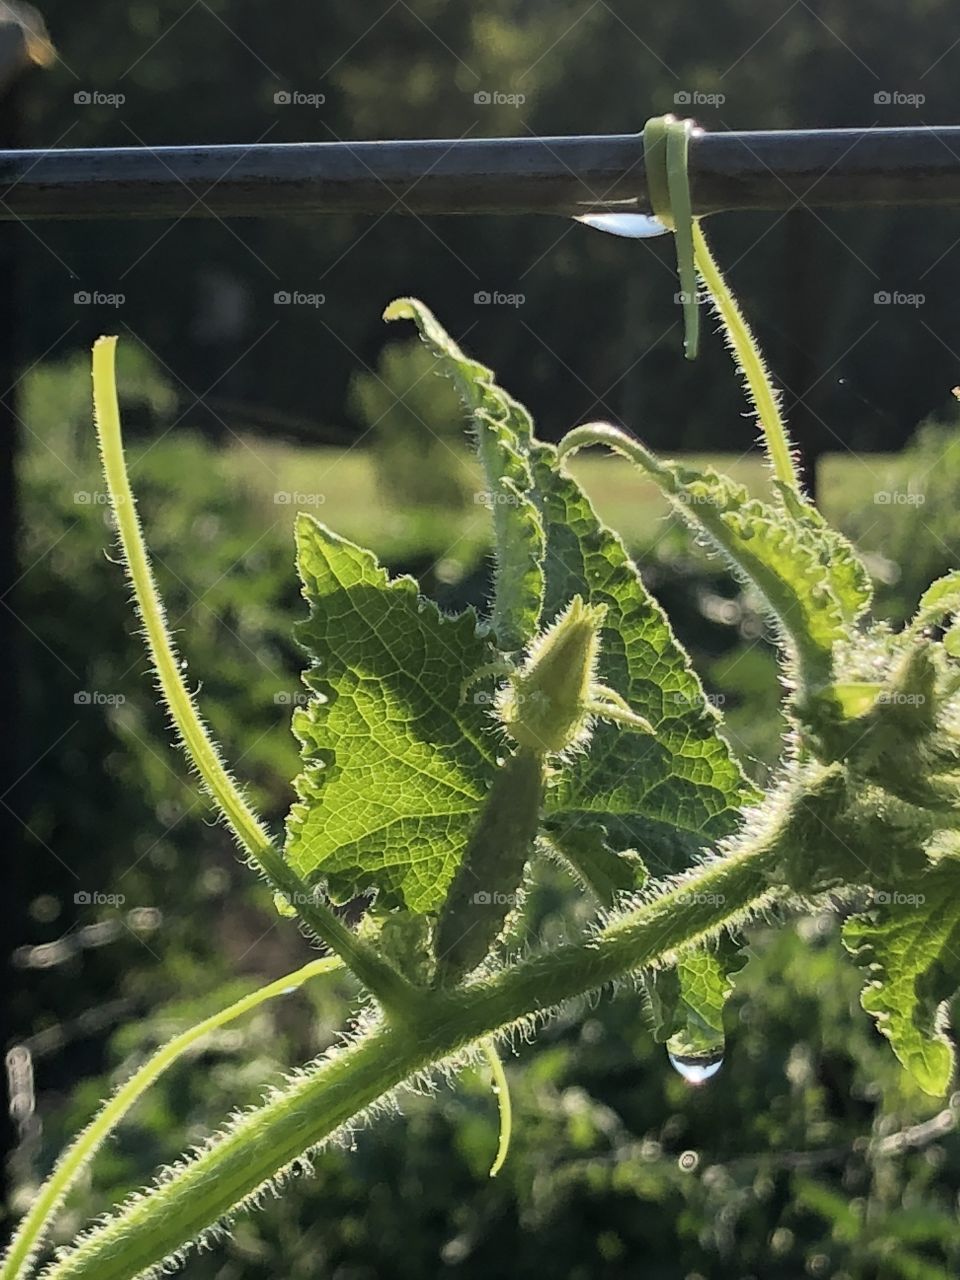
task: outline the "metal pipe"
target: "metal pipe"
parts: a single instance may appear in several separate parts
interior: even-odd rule
[[[570,215],[609,210],[649,212],[640,134],[610,136],[313,143],[0,151],[0,219],[75,219],[263,216],[270,214],[427,214],[548,213]],[[691,140],[690,167],[694,211],[701,215],[727,210],[783,210],[793,206],[960,205],[960,127],[699,133]]]

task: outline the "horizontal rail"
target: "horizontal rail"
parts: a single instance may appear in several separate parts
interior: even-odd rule
[[[603,136],[311,143],[0,151],[0,219],[68,219],[295,214],[428,214],[547,213],[573,215],[603,211],[649,212],[641,134]],[[695,133],[690,144],[690,169],[694,212],[701,215],[727,210],[785,210],[800,202],[809,206],[960,205],[960,127]]]

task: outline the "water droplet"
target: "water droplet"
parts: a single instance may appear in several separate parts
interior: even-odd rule
[[[723,1036],[704,1024],[698,1027],[688,1027],[685,1031],[677,1033],[667,1041],[666,1047],[670,1063],[683,1079],[693,1086],[702,1085],[718,1073],[723,1063],[725,1047]]]
[[[650,238],[668,233],[669,228],[653,215],[630,213],[597,213],[577,216],[574,220],[607,233],[628,238]]]
[[[691,1085],[698,1086],[704,1083],[718,1073],[723,1063],[723,1052],[711,1054],[675,1054],[668,1051],[668,1059],[676,1071]]]

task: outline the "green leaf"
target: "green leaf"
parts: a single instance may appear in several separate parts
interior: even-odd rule
[[[884,899],[867,915],[849,919],[843,933],[845,945],[872,975],[861,996],[864,1009],[876,1018],[879,1030],[889,1039],[897,1057],[925,1092],[940,1097],[948,1091],[954,1068],[953,1049],[945,1029],[945,1003],[960,987],[960,858],[945,857],[924,875],[898,884],[898,889],[877,896]]]
[[[787,511],[749,497],[746,490],[708,468],[700,472],[670,462],[660,463],[657,478],[686,520],[704,530],[734,566],[763,595],[810,682],[828,677],[834,644],[849,633],[845,612],[823,567],[821,556],[811,544],[810,531],[791,518]]]
[[[813,552],[828,578],[831,590],[839,605],[845,621],[849,624],[856,622],[868,608],[872,599],[872,584],[868,571],[852,543],[838,530],[829,525],[817,508],[800,496],[789,486],[775,481],[774,486],[794,521],[802,539]]]
[[[470,698],[461,704],[461,686],[470,674],[491,659],[491,647],[479,637],[473,611],[446,619],[434,605],[418,598],[416,582],[408,576],[391,581],[372,555],[335,535],[308,514],[297,520],[298,566],[311,613],[297,633],[314,662],[305,679],[316,696],[294,714],[293,729],[303,746],[303,769],[295,784],[299,799],[288,816],[286,856],[305,879],[324,879],[333,898],[343,901],[368,888],[378,888],[385,904],[401,904],[418,913],[438,908],[454,875],[495,769],[495,740],[484,705]]]
[[[612,723],[597,723],[587,758],[578,757],[555,773],[545,803],[557,829],[580,822],[602,824],[614,849],[636,849],[650,870],[660,874],[688,867],[699,848],[736,828],[741,808],[753,795],[719,730],[719,719],[658,604],[652,599],[617,535],[600,522],[586,496],[572,476],[557,469],[554,449],[540,445],[531,454],[547,537],[545,614],[552,617],[575,595],[607,607],[598,675],[654,726],[657,737],[625,731]]]
[[[918,631],[930,625],[941,622],[943,618],[960,612],[960,571],[953,571],[933,583],[924,593],[919,603],[917,611],[910,625],[910,631]]]
[[[642,443],[610,424],[596,423],[577,428],[565,437],[561,446],[562,457],[588,445],[603,444],[627,456],[654,480],[687,522],[706,533],[742,577],[759,590],[780,627],[784,648],[797,665],[799,681],[808,691],[832,680],[834,643],[851,637],[853,619],[862,606],[863,588],[852,552],[843,551],[847,544],[823,534],[824,527],[799,498],[791,505],[803,515],[798,519],[786,505],[772,505],[751,499],[744,487],[708,468],[701,471],[656,458]],[[831,557],[839,546],[841,555],[834,570]]]
[[[634,850],[614,851],[607,843],[605,830],[601,825],[575,822],[567,827],[564,823],[548,824],[547,834],[550,845],[573,872],[584,888],[591,892],[603,907],[612,908],[621,894],[635,891],[642,887],[646,878],[644,864]]]
[[[537,508],[531,496],[532,479],[525,451],[532,438],[532,422],[528,410],[497,385],[492,370],[466,356],[423,303],[411,297],[395,300],[384,312],[385,320],[413,319],[424,342],[456,386],[472,422],[487,489],[482,498],[492,511],[497,559],[497,565],[492,626],[499,648],[507,652],[519,651],[536,635],[540,622],[544,591],[543,568],[544,532]]]
[[[733,988],[733,977],[745,966],[748,956],[727,937],[714,946],[687,949],[681,952],[673,969],[653,971],[647,978],[646,984],[654,1020],[654,1034],[658,1041],[667,1043],[671,1051],[685,1057],[703,1057],[722,1053],[724,1044],[723,1010]]]

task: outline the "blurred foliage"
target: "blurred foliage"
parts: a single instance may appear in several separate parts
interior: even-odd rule
[[[29,108],[31,146],[114,146],[637,132],[647,117],[679,108],[718,130],[958,123],[955,7],[947,0],[872,0],[869,21],[843,0],[728,0],[696,9],[612,0],[586,7],[574,0],[532,7],[523,0],[484,0],[462,7],[426,0],[383,6],[292,0],[282,12],[237,0],[146,0],[116,4],[48,0],[42,6],[61,59],[32,83]],[[96,333],[122,323],[159,355],[203,406],[193,421],[213,434],[246,422],[320,438],[341,430],[348,383],[357,368],[372,370],[387,338],[378,316],[388,299],[411,292],[424,297],[458,337],[464,336],[533,412],[548,439],[587,417],[611,417],[637,428],[656,447],[745,451],[752,442],[721,342],[706,341],[702,362],[691,371],[682,358],[669,243],[630,244],[551,217],[411,217],[399,200],[390,217],[122,220],[7,227],[31,289],[22,328],[29,358],[85,347]],[[716,248],[783,384],[802,444],[822,448],[891,449],[902,444],[922,416],[941,410],[956,379],[955,216],[951,209],[807,210],[800,206],[785,214],[716,218]],[[125,295],[121,308],[73,305],[77,289]],[[922,307],[874,305],[877,291],[924,294]],[[275,292],[323,293],[323,305],[274,305]],[[77,104],[75,92],[123,93],[121,107]],[[477,292],[524,295],[518,309],[474,303]],[[475,102],[477,92],[523,95],[520,105]],[[275,101],[283,91],[325,97],[321,106]],[[924,95],[920,106],[892,101],[892,93]]]
[[[760,928],[727,1015],[728,1061],[710,1084],[694,1090],[673,1073],[652,1037],[641,995],[627,990],[565,1013],[509,1060],[516,1117],[512,1157],[496,1182],[486,1177],[496,1145],[496,1108],[485,1069],[471,1069],[431,1097],[401,1096],[401,1114],[316,1157],[314,1178],[296,1181],[264,1212],[240,1219],[227,1242],[189,1262],[188,1275],[218,1280],[334,1275],[340,1280],[416,1280],[429,1275],[555,1277],[565,1280],[645,1275],[655,1280],[825,1277],[858,1280],[955,1275],[960,1267],[960,1144],[953,1130],[958,1097],[943,1111],[914,1090],[858,1005],[858,976],[839,945],[837,920],[829,916]],[[119,570],[104,554],[110,530],[86,412],[86,361],[38,365],[25,379],[23,576],[13,600],[33,631],[25,679],[24,759],[40,761],[17,790],[29,883],[30,943],[19,952],[13,1003],[34,1061],[39,1106],[13,1163],[19,1203],[108,1090],[161,1041],[256,983],[302,963],[309,949],[292,924],[275,916],[268,894],[241,866],[180,763],[154,701]],[[232,762],[275,827],[287,807],[296,759],[288,718],[302,687],[290,626],[303,612],[292,569],[291,505],[268,496],[314,463],[277,449],[239,470],[247,448],[224,450],[171,426],[175,408],[168,379],[142,350],[121,344],[124,407],[151,430],[132,447],[132,469],[168,609],[201,689],[201,702]],[[334,1043],[355,1005],[345,980],[323,979],[217,1036],[160,1082],[104,1151],[63,1215],[62,1239],[236,1109],[254,1103],[284,1072]],[[755,605],[672,526],[648,521],[638,560],[703,671],[736,746],[762,774],[778,751],[775,666]],[[867,478],[843,487],[855,502],[846,525],[869,545],[871,512],[900,596],[881,595],[891,616],[913,603],[917,583],[949,554],[954,517],[949,478],[929,466],[948,429],[930,427],[891,469],[889,482],[928,496],[924,506],[867,504]],[[390,566],[416,570],[448,608],[481,594],[486,575],[474,556],[443,580],[425,569],[444,548],[402,539]],[[557,868],[543,869],[531,900],[537,930],[548,939],[577,927],[578,895]],[[121,906],[76,903],[79,891],[125,895]],[[340,472],[339,511],[357,505],[349,487],[362,473]],[[383,538],[397,515],[384,495]],[[78,692],[105,695],[113,701],[76,702]]]
[[[870,458],[860,460],[869,470],[873,493],[867,492],[846,518],[846,529],[873,559],[871,567],[878,582],[876,612],[897,622],[912,614],[924,590],[934,580],[960,563],[960,416],[955,411],[947,423],[930,421],[921,426],[911,444],[896,457],[875,463]]]
[[[425,508],[461,516],[476,487],[464,444],[463,411],[452,383],[436,376],[437,360],[417,341],[389,344],[382,350],[374,373],[356,372],[349,386],[348,403],[365,429],[365,442],[371,449],[378,485],[385,502],[407,513]]]

